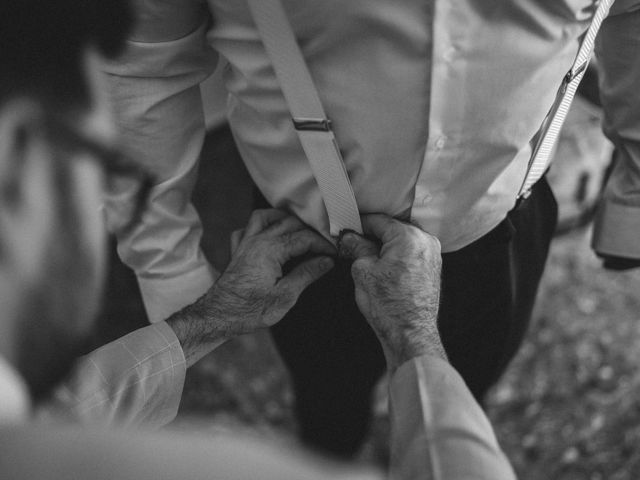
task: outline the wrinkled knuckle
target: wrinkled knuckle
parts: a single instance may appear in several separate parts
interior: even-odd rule
[[[271,258],[272,258],[275,252],[271,243],[267,239],[259,237],[254,237],[247,244],[245,250],[244,248],[243,256],[247,258],[255,259],[262,262],[266,261]]]
[[[260,232],[251,236],[248,243],[252,249],[259,249],[261,250],[269,247],[272,241],[261,232]]]
[[[304,231],[299,231],[292,234],[293,246],[301,248],[307,246],[313,245],[317,238],[315,233],[311,231],[307,230],[302,230]]]
[[[293,250],[297,246],[300,241],[299,236],[293,233],[286,233],[281,236],[282,245],[284,249],[288,251]]]

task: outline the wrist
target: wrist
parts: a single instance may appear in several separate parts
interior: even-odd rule
[[[229,322],[224,319],[222,309],[215,308],[209,300],[204,301],[204,296],[195,302],[187,306],[172,315],[167,319],[167,323],[184,334],[184,337],[203,343],[229,339],[235,336],[229,326]]]
[[[188,367],[234,336],[222,318],[219,309],[213,308],[215,303],[206,298],[211,293],[208,292],[198,300],[170,316],[166,322],[173,330],[181,345]]]
[[[426,356],[434,357],[449,363],[449,361],[443,346],[439,340],[431,343],[425,343],[418,345],[408,345],[402,348],[397,348],[393,349],[388,347],[384,348],[387,365],[389,372],[392,373],[405,363],[409,362],[415,358]]]
[[[432,356],[448,362],[448,358],[443,346],[437,329],[434,324],[432,328],[428,328],[423,324],[422,328],[416,329],[404,330],[400,335],[381,338],[389,370],[393,371],[398,368],[403,364],[415,358],[425,356]]]

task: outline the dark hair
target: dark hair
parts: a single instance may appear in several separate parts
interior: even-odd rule
[[[88,100],[88,90],[83,67],[83,55],[87,47],[91,46],[107,57],[114,57],[124,46],[124,41],[132,21],[127,0],[0,0],[0,105],[10,98],[20,95],[35,96],[52,107],[64,110],[85,106]]]

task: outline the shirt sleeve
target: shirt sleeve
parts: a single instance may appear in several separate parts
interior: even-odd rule
[[[153,1],[139,1],[135,3],[138,23],[135,40],[129,41],[124,54],[114,61],[107,62],[103,68],[106,87],[122,141],[128,153],[155,175],[156,183],[151,193],[150,202],[139,227],[118,238],[118,250],[122,260],[136,272],[149,318],[153,322],[160,321],[201,296],[213,282],[216,274],[206,260],[199,247],[202,230],[198,215],[191,202],[191,195],[198,171],[198,161],[205,134],[202,104],[199,85],[215,68],[218,56],[209,46],[206,39],[209,18],[205,10],[199,17],[201,25],[176,39],[176,29],[165,25],[171,18],[171,10],[162,8],[169,2]],[[132,197],[131,185],[117,185],[105,201],[105,213],[108,225],[115,225],[125,209],[121,206]],[[200,2],[180,2],[181,8],[201,8]],[[170,39],[161,42],[163,24],[172,35]],[[145,33],[154,41],[145,41]],[[157,23],[159,28],[151,29]]]
[[[135,331],[120,339],[110,343],[79,359],[67,381],[55,391],[51,402],[43,407],[40,416],[59,418],[80,423],[128,427],[135,426],[154,428],[164,426],[175,418],[183,390],[186,368],[184,355],[178,339],[168,324],[161,322]]]
[[[379,480],[383,478],[378,472],[361,466],[337,464],[329,460],[317,458],[286,443],[275,440],[271,436],[251,438],[246,436],[223,434],[191,435],[176,432],[148,433],[112,431],[81,428],[76,426],[54,427],[30,424],[14,427],[0,426],[0,462],[2,478],[14,480],[48,479],[53,480],[86,479],[100,480],[123,479],[148,480],[251,480]]]
[[[448,363],[431,356],[424,356],[405,363],[395,372],[390,381],[391,452],[390,478],[394,480],[421,479],[447,480],[452,479],[462,480],[466,479],[509,480],[515,479],[515,475],[508,461],[499,446],[489,421],[458,374]]]
[[[618,0],[613,5],[610,16],[604,21],[597,40],[596,51],[601,74],[600,93],[604,109],[604,131],[616,147],[614,166],[604,192],[602,200],[597,211],[592,246],[599,253],[640,260],[640,244],[637,240],[640,229],[640,3],[636,0]]]

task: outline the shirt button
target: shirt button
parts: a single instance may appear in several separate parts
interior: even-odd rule
[[[451,62],[453,59],[456,53],[456,48],[452,46],[448,48],[447,48],[443,54],[443,59],[447,62]]]
[[[424,194],[421,199],[421,203],[424,205],[430,202],[432,199],[433,198],[432,195],[428,194]]]
[[[436,149],[440,150],[441,149],[445,146],[447,138],[445,136],[441,136],[436,139],[435,144]]]

